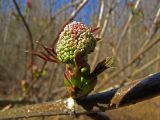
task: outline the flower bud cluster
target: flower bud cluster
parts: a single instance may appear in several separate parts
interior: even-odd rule
[[[64,63],[73,63],[77,54],[81,54],[82,56],[86,56],[92,52],[93,52],[96,45],[96,39],[93,35],[90,29],[84,25],[84,24],[80,22],[75,22],[75,21],[65,26],[64,30],[61,33],[59,37],[59,39],[56,48],[57,56],[60,61]]]

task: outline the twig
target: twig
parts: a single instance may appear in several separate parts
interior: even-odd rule
[[[6,49],[6,45],[8,36],[8,32],[9,28],[8,30],[11,18],[11,15],[10,14],[6,16],[9,18],[7,19],[5,29],[4,27],[4,32],[3,45],[4,48],[2,50],[1,57],[2,58],[3,58],[5,54],[4,53],[4,49],[5,47]]]
[[[159,41],[160,43],[160,36],[159,36],[157,37],[156,38],[156,39],[143,49],[143,50],[136,54],[136,56],[127,64],[122,68],[118,70],[112,74],[111,75],[108,79],[109,80],[113,79],[114,78],[122,72],[126,70],[129,66],[136,62],[137,59],[142,55],[143,55],[156,45]],[[96,91],[100,90],[106,83],[104,82],[100,84],[99,85],[96,89]]]
[[[13,0],[13,2],[20,17],[27,31],[29,37],[31,49],[31,51],[34,51],[34,47],[32,34],[29,26],[21,12],[19,7],[16,1],[17,0]],[[31,65],[32,65],[34,61],[33,54],[31,54]],[[33,80],[33,76],[32,73],[33,75],[33,71],[31,68],[31,72],[32,78]]]
[[[108,21],[113,9],[113,4],[114,0],[112,0],[109,6],[109,9],[105,17],[104,23],[101,31],[99,37],[102,38],[105,32],[106,28],[108,25]],[[98,44],[96,48],[96,52],[92,63],[91,65],[93,69],[94,68],[98,59],[100,51],[100,46],[102,45]],[[98,22],[97,27],[100,27],[101,24],[100,24],[102,21],[102,14],[104,10],[103,11],[104,7],[104,1],[102,0],[101,3],[101,9],[99,14],[99,18]]]
[[[32,52],[34,50],[34,46],[33,41],[32,34],[28,24],[25,19],[21,12],[19,7],[16,1],[17,0],[13,0],[13,2],[20,17],[21,18],[24,25],[27,31],[29,38]]]
[[[53,85],[55,85],[56,84],[54,79],[56,79],[56,74],[55,74],[58,68],[58,67],[57,63],[54,67],[54,68],[51,74],[49,79],[48,86],[46,93],[43,99],[43,101],[47,101],[50,94],[52,90]]]
[[[36,41],[41,41],[41,40],[46,32],[47,33],[49,33],[47,32],[51,30],[48,30],[50,26],[53,26],[50,24],[52,24],[54,19],[60,15],[61,15],[61,13],[72,6],[76,5],[80,2],[78,1],[76,1],[76,2],[68,4],[61,9],[56,12],[47,23],[45,27],[44,26],[44,31],[39,35]],[[51,27],[51,28],[52,28],[53,27]]]
[[[104,0],[100,0],[100,9],[98,21],[97,26],[98,27],[102,26],[101,25],[102,19],[104,8]]]
[[[118,40],[117,45],[115,49],[115,53],[113,57],[115,59],[120,63],[119,66],[121,69],[121,63],[122,63],[118,54],[119,50],[121,46],[121,43],[126,34],[132,20],[134,15],[132,11],[130,11],[129,16],[125,24],[124,25],[124,26],[121,31],[122,31],[120,35],[120,37],[119,35],[117,42]],[[133,10],[137,10],[138,7],[141,1],[142,0],[137,0],[134,6]]]
[[[125,24],[121,34],[118,40],[118,42],[116,50],[117,52],[119,50],[121,43],[122,40],[125,35],[125,34],[127,31],[131,21],[133,17],[133,13],[131,11],[130,13],[126,23]],[[134,5],[134,9],[135,11],[138,7],[141,1],[142,0],[137,0],[135,6]]]
[[[160,56],[157,56],[157,57],[153,59],[144,65],[142,66],[138,69],[132,72],[131,76],[128,77],[132,77],[140,73],[144,70],[145,70],[152,65],[156,63],[160,60]]]
[[[146,41],[146,43],[145,41],[140,50],[143,50],[146,45],[147,45],[157,32],[159,28],[157,26],[158,19],[160,15],[160,6],[153,21],[153,23],[151,27],[151,32],[149,37]]]
[[[100,27],[102,22],[102,18],[104,9],[104,0],[101,0],[100,3],[100,7],[99,16],[98,20],[97,27]],[[99,48],[100,50],[100,45],[98,44],[96,48],[96,52],[93,60],[91,65],[92,69],[95,67],[97,60],[99,56],[99,50],[100,52]],[[107,19],[104,20],[107,21],[108,21],[108,17]],[[99,36],[97,35],[99,38],[100,36],[99,34]],[[108,16],[108,12],[107,15],[105,16]],[[105,26],[105,28],[106,28],[106,27]]]
[[[77,100],[74,104],[74,108],[71,109],[69,105],[69,99],[61,99],[57,101],[53,102],[49,102],[40,104],[24,106],[25,107],[13,108],[8,110],[2,111],[0,111],[0,119],[10,119],[21,118],[38,117],[47,116],[66,115],[70,115],[74,113],[74,114],[78,115],[94,113],[103,111],[103,112],[107,110],[114,109],[125,106],[130,105],[158,96],[160,93],[160,73],[158,73],[141,80],[133,81],[127,84],[126,84],[122,87],[104,92],[98,93],[94,95],[87,96],[86,98]]]
[[[138,58],[145,54],[145,52],[146,52],[155,45],[156,45],[157,42],[159,42],[159,40],[155,41],[155,44],[154,42],[149,44],[150,45],[146,46],[149,42],[150,41],[151,41],[156,33],[157,33],[158,29],[157,24],[160,13],[160,8],[159,8],[154,19],[152,28],[150,29],[152,29],[151,33],[149,37],[146,41],[142,46],[142,47],[139,51],[138,53],[129,63],[119,70],[113,73],[108,79],[111,79],[115,77],[121,73],[125,70],[131,65],[136,62]],[[102,85],[101,83],[100,86],[95,90],[99,90],[104,84]],[[147,49],[148,46],[149,49]]]

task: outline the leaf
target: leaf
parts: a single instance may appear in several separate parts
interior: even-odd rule
[[[44,68],[41,73],[41,76],[45,76],[46,74],[46,70]]]
[[[109,57],[105,58],[105,59],[98,63],[93,72],[92,72],[90,76],[92,76],[96,77],[107,69],[112,67],[113,62],[113,58],[112,57]]]

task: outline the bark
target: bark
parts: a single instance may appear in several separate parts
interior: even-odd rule
[[[66,115],[75,114],[77,115],[94,113],[99,112],[103,112],[107,110],[114,109],[125,106],[130,105],[158,96],[160,93],[160,73],[158,73],[151,75],[141,80],[137,80],[127,83],[123,86],[118,88],[114,88],[109,90],[85,97],[86,98],[75,100],[74,107],[72,108],[70,107],[68,98],[64,99],[56,100],[58,101],[48,102],[39,104],[24,106],[25,107],[13,108],[8,110],[2,111],[0,111],[0,119],[9,119],[18,118],[39,117],[45,116]]]

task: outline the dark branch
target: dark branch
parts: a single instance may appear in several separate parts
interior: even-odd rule
[[[17,0],[13,0],[13,2],[20,17],[26,29],[30,40],[31,48],[32,52],[34,50],[34,46],[33,41],[32,34],[29,26],[21,12],[19,7],[16,1]]]
[[[79,100],[75,100],[78,102],[75,102],[74,107],[74,111],[77,115],[94,113],[104,111],[121,107],[137,103],[159,95],[160,93],[160,73],[158,73],[141,80],[139,80],[130,82],[119,88],[113,89],[103,92],[88,96],[86,98]],[[24,106],[24,107],[10,109],[5,111],[0,111],[0,119],[10,119],[16,118],[37,117],[47,116],[64,115],[68,115],[72,113],[73,113],[73,109],[69,109],[68,106],[68,99],[63,99],[53,102],[49,102],[40,104]]]
[[[16,1],[17,0],[13,0],[13,2],[18,13],[27,31],[29,37],[30,43],[31,51],[34,51],[34,46],[32,34],[29,26],[21,12],[19,7]],[[34,58],[32,53],[31,55],[31,59],[30,57],[31,61],[31,65],[33,65],[34,61]],[[31,68],[31,73],[32,77],[31,75],[33,81],[33,71]]]

